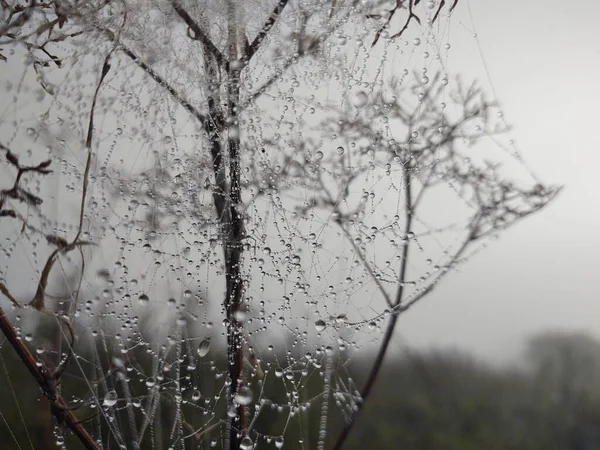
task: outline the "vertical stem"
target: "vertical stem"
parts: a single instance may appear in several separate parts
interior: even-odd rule
[[[229,449],[234,450],[239,449],[241,440],[247,431],[245,406],[235,402],[235,397],[243,382],[244,355],[243,350],[243,325],[238,319],[238,312],[242,306],[243,290],[241,267],[243,250],[242,243],[244,235],[244,223],[240,211],[241,202],[240,169],[240,130],[238,117],[240,94],[239,80],[240,76],[240,64],[238,64],[236,11],[234,0],[229,0],[228,5],[228,85],[227,117],[228,133],[227,140],[229,155],[229,168],[230,188],[227,205],[231,222],[227,227],[227,235],[225,241],[226,293],[225,306],[228,323],[227,337],[228,343],[228,375],[231,382],[229,396],[229,407],[235,410],[235,417],[228,418],[229,436]]]
[[[383,339],[372,367],[367,380],[361,392],[361,398],[351,416],[349,421],[345,425],[334,446],[334,450],[338,450],[342,448],[364,406],[364,402],[370,394],[381,369],[383,362],[391,341],[399,315],[397,312],[393,312],[391,317],[387,325]],[[413,216],[414,216],[411,185],[410,178],[410,170],[406,161],[403,168],[403,174],[405,182],[405,214],[406,220],[404,233],[406,240],[403,244],[402,251],[402,258],[399,275],[398,287],[392,310],[395,310],[401,303],[403,296],[410,242],[408,235],[412,228]]]

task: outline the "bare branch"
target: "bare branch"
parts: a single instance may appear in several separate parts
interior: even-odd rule
[[[245,53],[244,58],[248,63],[256,52],[283,11],[287,4],[288,4],[289,0],[277,0],[277,3],[269,18],[267,20],[259,33],[247,49]]]
[[[107,29],[101,29],[109,38],[113,43],[118,44],[118,48],[151,77],[156,82],[170,93],[175,100],[187,111],[201,123],[207,120],[203,114],[192,105],[179,93],[161,76],[149,66],[141,60],[139,56],[135,54],[132,50],[120,42],[113,32]]]
[[[21,360],[29,372],[34,378],[51,404],[51,411],[59,424],[64,425],[74,433],[84,447],[89,450],[100,450],[99,446],[83,425],[70,409],[57,388],[56,382],[43,366],[38,366],[37,360],[33,355],[26,345],[24,340],[18,336],[12,324],[0,307],[0,327],[6,338]]]
[[[205,47],[214,57],[217,62],[224,70],[228,72],[230,63],[219,49],[214,44],[209,37],[191,17],[185,9],[181,5],[180,0],[171,0],[171,4],[180,17],[181,17],[189,28],[194,33],[193,37],[189,32],[188,35],[191,39],[200,41]]]

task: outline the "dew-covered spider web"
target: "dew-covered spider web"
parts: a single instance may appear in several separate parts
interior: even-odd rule
[[[371,366],[392,322],[435,289],[444,289],[440,282],[511,224],[542,207],[554,194],[529,171],[514,143],[483,58],[468,1],[288,1],[276,5],[274,1],[95,1],[38,3],[35,10],[28,1],[1,0],[0,67],[0,276],[3,311],[45,371],[55,374],[56,390],[101,448],[226,448],[237,429],[241,448],[332,448],[340,431],[362,405],[363,384],[353,380],[354,361]],[[5,436],[15,448],[33,448],[44,431],[58,447],[79,448],[77,438],[52,409],[35,406],[48,393],[31,380],[30,395],[10,371],[17,362],[7,339],[0,344],[4,390],[0,410]],[[242,364],[237,381],[230,378],[232,364]],[[240,297],[227,296],[228,282]]]

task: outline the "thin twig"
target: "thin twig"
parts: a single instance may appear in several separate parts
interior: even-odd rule
[[[161,76],[149,66],[141,60],[139,56],[135,54],[132,50],[122,43],[118,39],[113,32],[107,29],[101,29],[113,43],[118,44],[118,48],[155,81],[170,93],[175,100],[187,111],[201,123],[202,123],[207,119],[204,115],[192,105],[179,93]]]
[[[365,401],[368,397],[375,383],[381,368],[395,329],[399,314],[393,314],[387,325],[384,336],[368,377],[361,392],[361,398],[339,436],[333,448],[337,450],[341,449],[343,445],[350,433],[361,411]],[[403,164],[403,174],[405,181],[405,210],[406,222],[404,231],[406,239],[403,244],[402,249],[402,259],[399,273],[398,286],[395,299],[393,306],[395,308],[400,306],[403,297],[410,242],[408,235],[411,231],[414,214],[412,196],[410,169],[407,162]]]
[[[248,63],[260,46],[285,8],[289,1],[290,0],[278,0],[276,5],[270,16],[267,20],[259,33],[247,49],[244,55],[244,58]]]
[[[229,63],[230,63],[220,50],[214,44],[209,37],[191,17],[185,9],[181,5],[180,0],[171,0],[171,4],[180,17],[181,17],[189,28],[194,33],[193,37],[189,32],[188,35],[191,39],[200,41],[205,47],[215,58],[218,64],[227,72],[229,71]]]
[[[51,412],[55,417],[58,423],[64,425],[72,431],[77,437],[85,448],[89,450],[100,450],[100,447],[69,408],[67,403],[58,392],[55,387],[55,382],[52,377],[42,365],[38,367],[36,359],[25,344],[23,340],[19,338],[12,324],[0,307],[0,328],[10,344],[26,367],[29,372],[34,378],[51,404]]]

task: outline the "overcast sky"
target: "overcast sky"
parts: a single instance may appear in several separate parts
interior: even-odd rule
[[[592,0],[562,1],[520,0],[459,0],[459,7],[466,26],[470,7],[479,42],[496,92],[508,122],[514,126],[513,134],[528,164],[544,182],[566,185],[564,190],[551,206],[503,234],[501,238],[451,277],[429,298],[405,316],[396,334],[413,346],[458,346],[493,361],[503,360],[516,354],[525,338],[535,332],[551,328],[584,330],[600,337],[600,262],[600,191],[598,169],[600,162],[600,136],[598,129],[600,98],[600,3]],[[463,36],[464,42],[470,49],[451,59],[454,68],[466,73],[470,67],[479,72],[484,67],[472,36]]]
[[[440,346],[457,346],[492,361],[503,361],[515,355],[526,337],[543,330],[556,329],[585,330],[600,337],[600,290],[596,282],[600,277],[600,207],[597,174],[600,163],[600,138],[596,124],[600,103],[600,32],[596,29],[600,19],[600,5],[597,1],[485,0],[459,0],[453,19],[455,29],[448,40],[452,45],[448,60],[449,73],[462,73],[466,79],[478,78],[487,89],[495,91],[507,121],[515,127],[512,133],[527,163],[544,183],[565,185],[563,192],[549,207],[501,235],[499,239],[445,280],[433,294],[403,316],[396,331],[398,339],[417,347]]]

